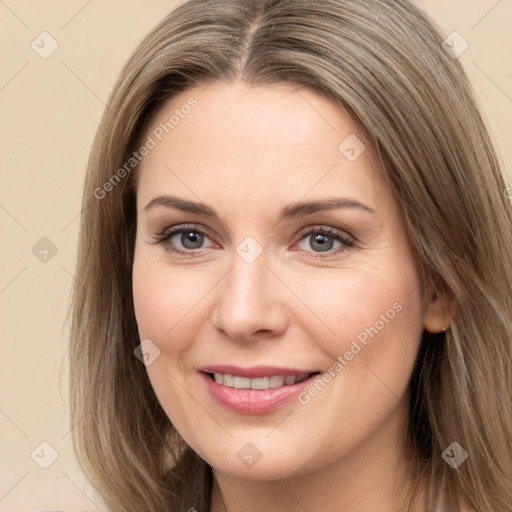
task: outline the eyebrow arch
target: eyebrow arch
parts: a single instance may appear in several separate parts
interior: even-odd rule
[[[375,210],[355,199],[331,197],[319,200],[299,202],[288,206],[282,209],[279,216],[279,221],[286,219],[309,215],[321,211],[343,208],[358,208],[369,213],[376,214]],[[203,203],[186,200],[175,196],[165,195],[154,198],[145,206],[144,210],[147,211],[157,206],[162,206],[175,208],[185,212],[201,215],[206,217],[220,219],[216,211]]]
[[[348,198],[340,198],[333,197],[312,201],[298,202],[284,208],[279,215],[279,220],[300,216],[304,216],[321,211],[343,208],[358,208],[373,214],[376,214],[375,210],[357,200]]]

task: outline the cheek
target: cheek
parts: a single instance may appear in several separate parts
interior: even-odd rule
[[[310,321],[310,326],[319,328],[325,341],[330,341],[335,348],[342,340],[358,338],[364,343],[365,335],[376,330],[380,332],[389,331],[391,326],[401,329],[409,325],[421,326],[422,308],[418,274],[412,269],[402,268],[402,272],[394,272],[390,269],[383,268],[370,272],[362,272],[350,270],[344,270],[312,280],[303,277],[294,281],[302,285],[293,289],[297,296],[303,297],[311,312],[315,314],[317,322]],[[317,334],[311,333],[314,339],[318,339],[320,331],[316,330]]]
[[[181,432],[194,432],[189,394],[183,392],[183,379],[179,366],[185,363],[187,352],[200,327],[200,323],[194,321],[194,314],[199,314],[202,303],[200,299],[205,293],[191,277],[192,274],[178,270],[173,273],[163,262],[155,261],[141,250],[135,257],[132,276],[134,308],[139,334],[141,340],[149,339],[159,349],[159,355],[146,368],[153,389],[160,403],[174,426]]]
[[[373,372],[400,396],[405,388],[411,373],[423,331],[423,307],[421,297],[421,277],[419,269],[410,253],[405,249],[394,258],[383,258],[383,263],[357,268],[335,270],[312,283],[310,279],[295,280],[302,285],[297,294],[307,298],[307,304],[320,321],[303,321],[302,327],[329,358],[332,364],[342,359],[335,369],[346,374],[354,379],[365,378]]]
[[[193,269],[190,273],[182,269],[171,271],[165,263],[151,261],[142,257],[135,260],[133,270],[133,296],[136,319],[141,339],[149,338],[163,350],[179,353],[186,349],[187,345],[194,336],[194,330],[199,329],[200,325],[190,320],[195,316],[200,314],[204,296],[208,293],[208,279],[198,279],[194,274]]]

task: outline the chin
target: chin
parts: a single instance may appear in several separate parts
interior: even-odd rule
[[[240,445],[236,442],[236,447],[224,447],[222,453],[208,454],[201,455],[206,462],[214,469],[222,473],[237,477],[260,481],[269,481],[304,475],[319,469],[325,464],[325,459],[315,461],[305,458],[303,449],[299,446],[293,447],[286,451],[275,446],[262,447],[260,451],[253,443],[247,442]],[[226,453],[233,453],[234,456],[226,457]],[[298,454],[302,455],[299,460]]]

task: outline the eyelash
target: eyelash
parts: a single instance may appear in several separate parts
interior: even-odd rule
[[[314,258],[325,258],[351,249],[355,242],[349,237],[343,234],[337,229],[326,226],[314,226],[305,229],[299,232],[297,241],[299,242],[313,234],[319,234],[326,235],[331,238],[342,243],[344,247],[333,250],[329,250],[324,253],[312,252],[313,256],[308,256]],[[193,224],[187,224],[169,229],[166,228],[155,235],[153,244],[162,245],[170,252],[185,255],[189,255],[201,249],[195,249],[181,250],[166,244],[173,236],[186,232],[191,232],[200,234],[210,238],[206,231]]]

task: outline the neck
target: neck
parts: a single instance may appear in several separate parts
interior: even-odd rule
[[[210,512],[233,512],[241,510],[245,512],[276,512],[284,510],[288,512],[303,512],[307,510],[323,511],[334,510],[341,512],[366,512],[370,510],[377,512],[395,512],[400,511],[423,512],[424,508],[418,503],[415,507],[408,508],[413,483],[411,479],[405,431],[407,423],[407,409],[401,401],[392,415],[368,438],[354,449],[332,464],[312,472],[291,476],[280,480],[256,481],[213,470],[214,480],[212,490],[212,499]]]

